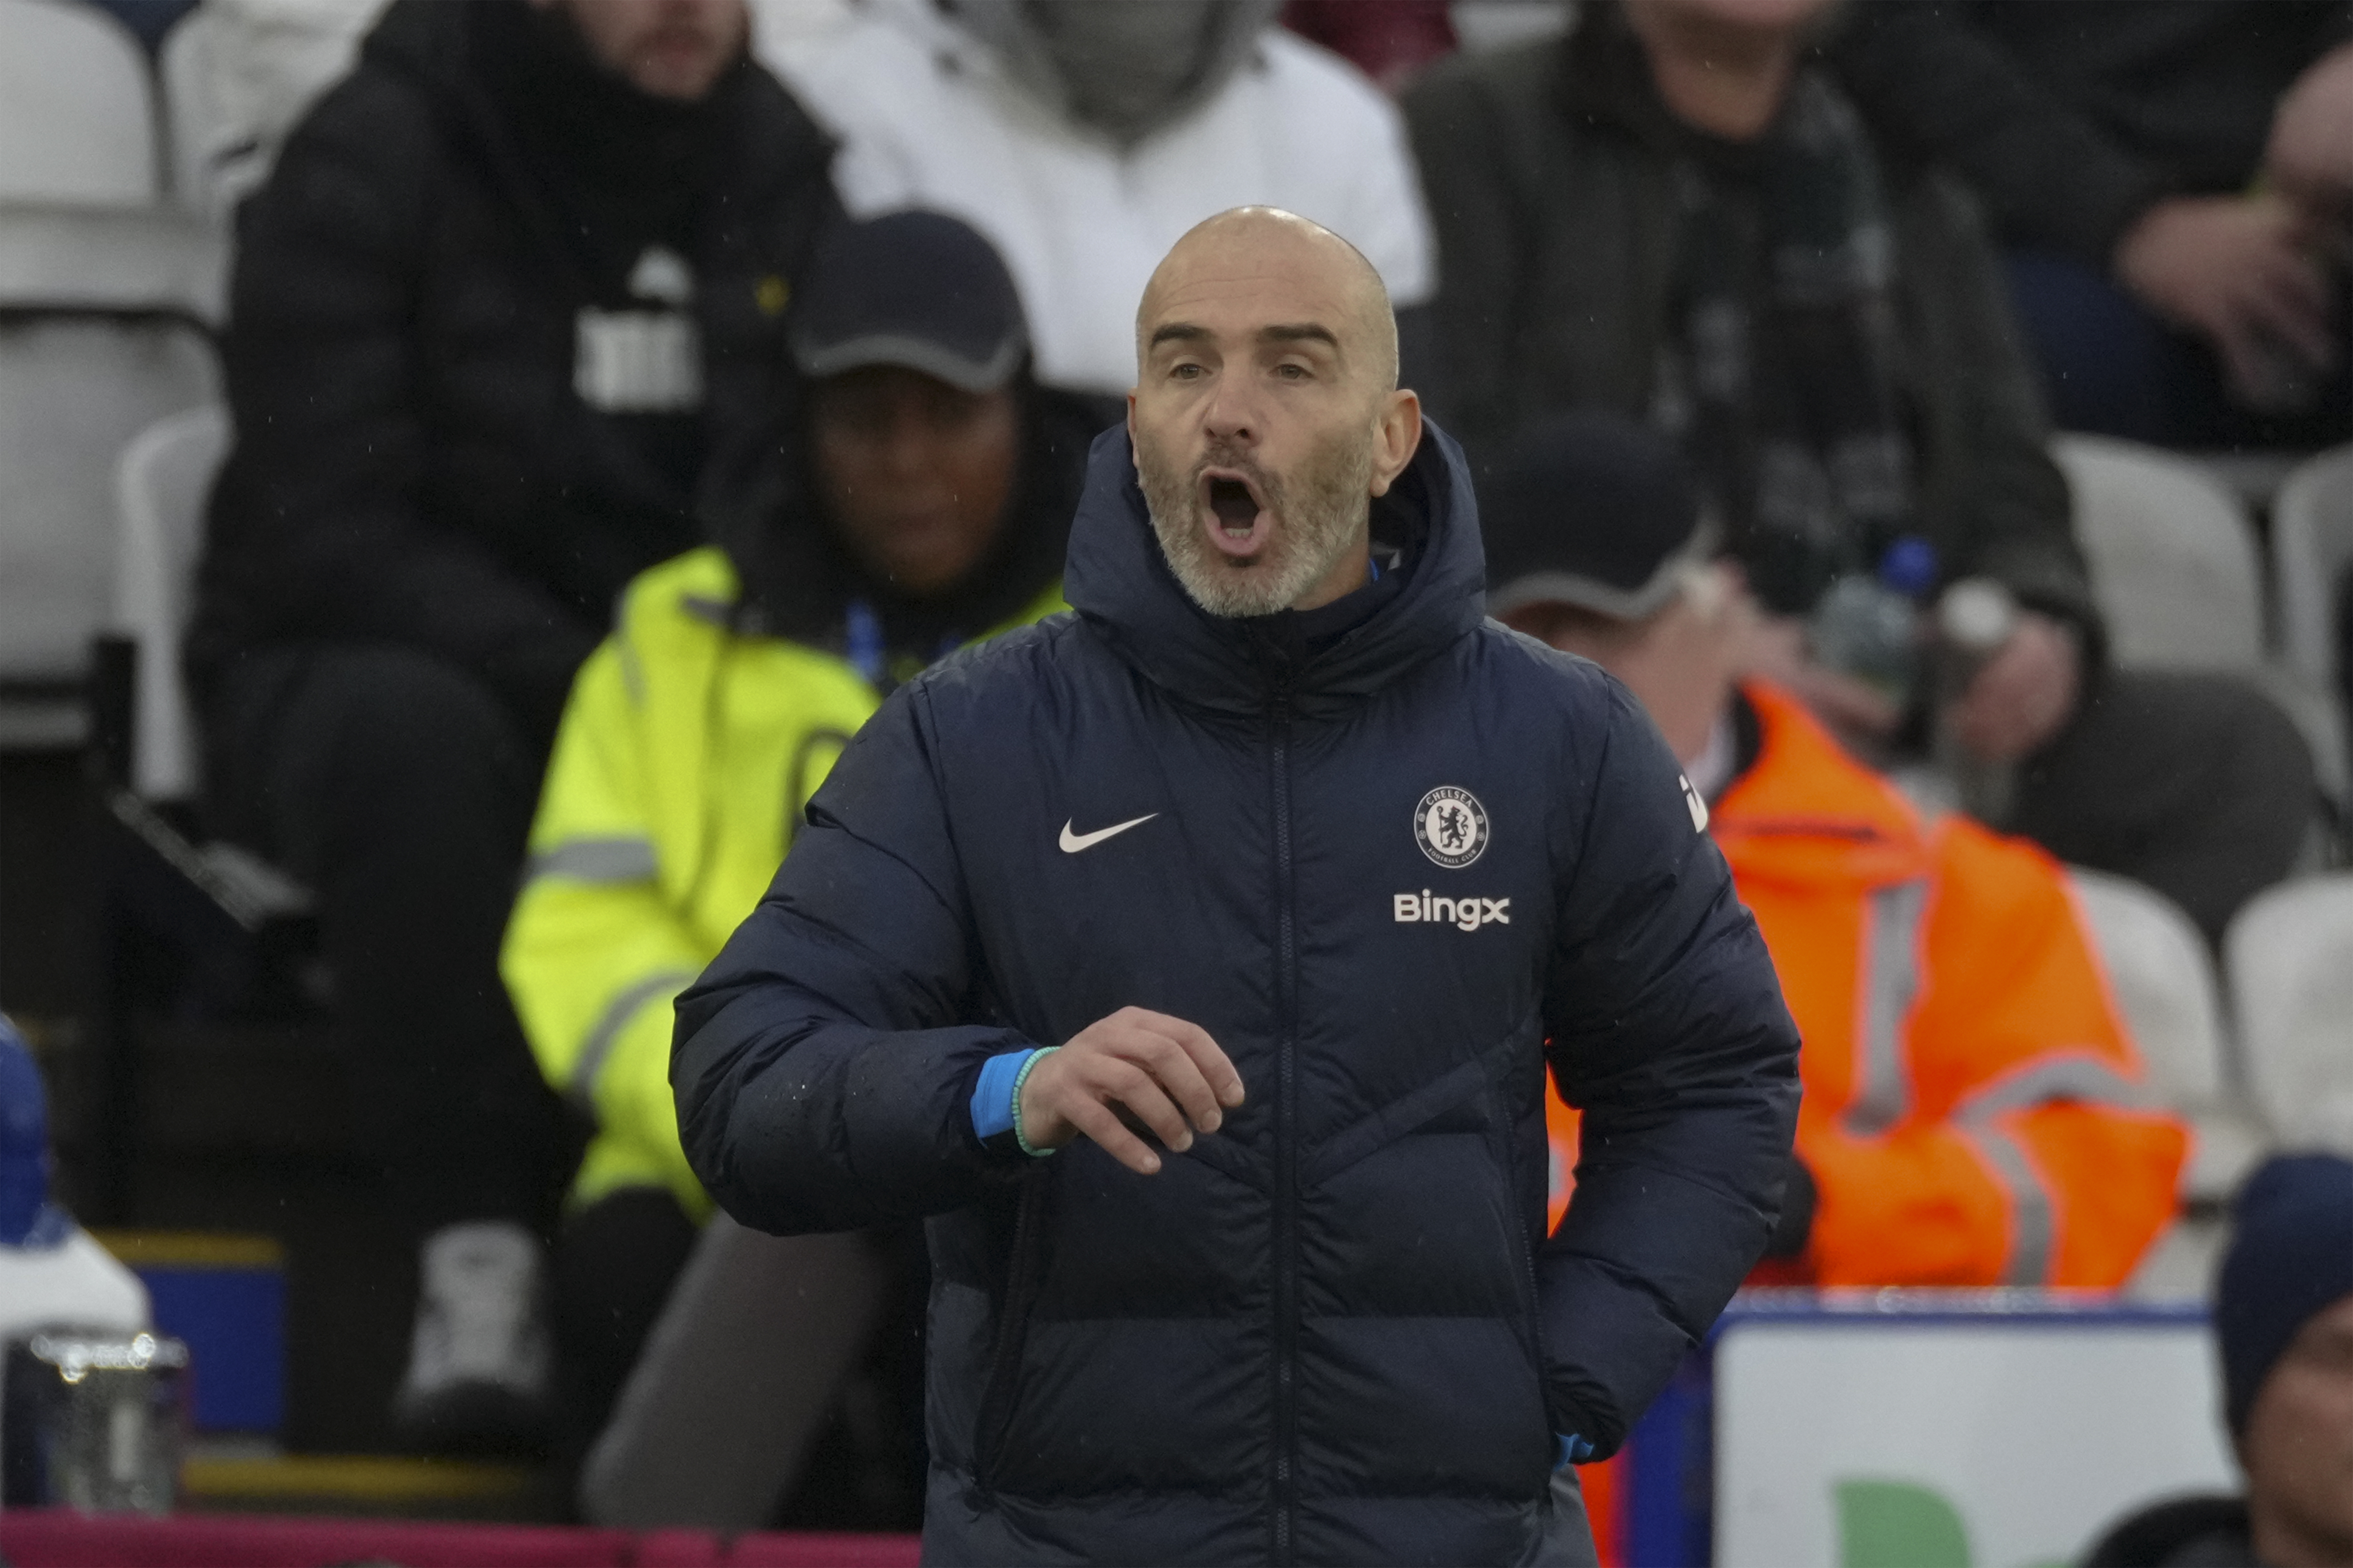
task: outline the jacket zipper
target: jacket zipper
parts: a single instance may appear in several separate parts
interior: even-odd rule
[[[1275,1350],[1273,1512],[1273,1563],[1280,1566],[1293,1562],[1295,1500],[1296,1395],[1296,1150],[1294,1069],[1297,998],[1289,751],[1291,692],[1287,679],[1277,682],[1271,708],[1271,763],[1279,940],[1277,984],[1279,1024],[1275,1162],[1275,1281],[1272,1326]]]
[[[1034,1167],[1026,1174],[1017,1210],[1005,1294],[988,1371],[975,1419],[974,1477],[982,1497],[994,1500],[997,1465],[1009,1426],[1018,1389],[1019,1365],[1042,1248],[1047,1172]]]

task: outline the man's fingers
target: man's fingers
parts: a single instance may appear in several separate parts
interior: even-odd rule
[[[1148,1069],[1130,1062],[1114,1062],[1106,1065],[1104,1088],[1107,1098],[1126,1109],[1170,1149],[1180,1152],[1189,1148],[1194,1132],[1186,1117]]]
[[[1160,1088],[1176,1102],[1191,1127],[1204,1133],[1215,1131],[1221,1120],[1216,1096],[1193,1057],[1172,1037],[1145,1028],[1134,1037],[1140,1061]]]
[[[2248,300],[2248,312],[2262,331],[2316,367],[2325,367],[2334,361],[2336,347],[2329,327],[2327,298],[2322,285],[2301,266],[2281,276],[2263,279]]]
[[[1065,1110],[1066,1120],[1120,1163],[1141,1175],[1157,1174],[1162,1166],[1158,1154],[1123,1124],[1106,1104],[1083,1097]]]
[[[1128,1009],[1135,1024],[1176,1044],[1193,1062],[1219,1104],[1230,1110],[1243,1103],[1244,1089],[1240,1073],[1207,1031],[1190,1021],[1143,1008]],[[1205,1125],[1203,1131],[1215,1130]]]

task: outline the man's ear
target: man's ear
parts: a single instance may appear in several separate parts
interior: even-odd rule
[[[1418,394],[1401,388],[1385,395],[1374,426],[1374,458],[1368,493],[1375,498],[1384,496],[1416,455],[1422,434],[1422,417]]]

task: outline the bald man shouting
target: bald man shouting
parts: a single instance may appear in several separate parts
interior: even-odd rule
[[[1099,437],[1071,541],[1065,592],[1076,612],[998,638],[903,687],[842,755],[767,897],[680,1006],[672,1073],[686,1149],[709,1190],[744,1224],[785,1233],[925,1218],[933,1263],[925,1561],[946,1563],[1564,1563],[1593,1561],[1568,1462],[1611,1451],[1760,1253],[1775,1215],[1797,1108],[1797,1041],[1766,952],[1673,761],[1633,700],[1597,668],[1482,619],[1482,552],[1464,459],[1396,384],[1395,328],[1377,275],[1343,240],[1293,216],[1244,208],[1200,225],[1163,261],[1142,303],[1128,426]],[[1546,1236],[1546,1062],[1586,1129],[1574,1202]]]

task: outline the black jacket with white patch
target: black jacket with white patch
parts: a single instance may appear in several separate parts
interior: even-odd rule
[[[1154,540],[1123,431],[1099,438],[1071,542],[1065,591],[1078,612],[997,639],[902,689],[838,763],[768,896],[681,1005],[672,1074],[687,1152],[717,1200],[746,1225],[791,1233],[928,1215],[933,1262],[926,1560],[959,1563],[1517,1563],[1544,1555],[1558,1519],[1547,1498],[1556,1433],[1580,1433],[1609,1451],[1702,1334],[1766,1244],[1795,1124],[1798,1042],[1765,948],[1655,730],[1600,669],[1483,621],[1476,512],[1460,451],[1433,430],[1375,521],[1408,544],[1403,577],[1352,630],[1303,639],[1297,616],[1217,620],[1184,595]],[[1153,1178],[1135,1176],[1084,1140],[1039,1162],[976,1142],[966,1101],[988,1056],[1070,1037],[1129,1004],[1194,1020],[1221,1043],[1245,1079],[1248,1103]],[[1546,1237],[1546,1063],[1586,1117],[1574,1205]]]

